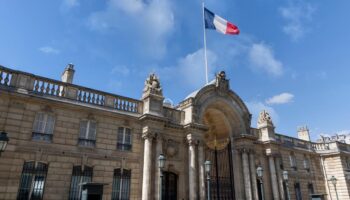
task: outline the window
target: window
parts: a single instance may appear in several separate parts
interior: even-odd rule
[[[131,170],[119,169],[115,169],[114,172],[112,190],[112,200],[129,200],[130,196],[130,186],[131,174]]]
[[[302,200],[302,196],[301,192],[300,183],[295,183],[294,186],[296,198],[296,200]]]
[[[308,185],[308,192],[310,196],[313,194],[314,194],[314,190],[313,185],[314,184],[310,183]]]
[[[132,146],[131,131],[129,128],[120,127],[118,128],[117,145],[117,149],[119,150],[130,151]]]
[[[81,183],[91,182],[92,181],[92,177],[93,169],[94,168],[85,166],[83,170],[81,166],[74,166],[73,169],[71,183],[70,187],[69,200],[80,200],[81,198],[82,188]]]
[[[45,113],[37,113],[35,117],[33,128],[32,138],[33,140],[52,141],[52,135],[53,135],[55,119],[53,114]]]
[[[91,120],[82,120],[80,124],[80,130],[79,141],[79,145],[84,146],[92,147],[95,146],[96,140],[96,122]]]
[[[290,162],[291,168],[294,168],[292,169],[297,170],[297,167],[296,158],[293,152],[292,152],[289,157],[290,158]]]
[[[37,163],[33,161],[29,162],[25,162],[23,168],[17,199],[20,200],[25,200],[32,199],[39,200],[43,199],[44,186],[45,184],[46,176],[48,167],[47,164],[41,163]]]
[[[309,173],[310,171],[310,162],[309,158],[305,155],[304,156],[304,162],[303,160],[304,169],[308,171]]]
[[[350,170],[350,158],[346,158],[346,169],[349,170]]]

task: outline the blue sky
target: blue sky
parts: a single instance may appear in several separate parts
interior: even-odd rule
[[[139,99],[141,95],[145,79],[150,72],[156,72],[160,77],[165,96],[177,104],[190,93],[205,84],[203,52],[202,9],[200,0],[102,0],[54,0],[50,1],[40,0],[25,1],[13,0],[0,0],[0,65],[52,78],[59,79],[63,68],[69,63],[74,63],[76,71],[74,83],[93,88]],[[323,0],[300,1],[296,0],[253,0],[247,1],[219,0],[206,0],[206,5],[210,10],[235,24],[240,28],[241,34],[237,36],[226,36],[211,30],[207,30],[207,41],[210,78],[219,70],[225,70],[230,80],[231,88],[245,101],[253,115],[252,127],[256,127],[256,117],[263,108],[270,112],[279,133],[295,136],[297,126],[308,125],[314,140],[320,134],[333,134],[350,130],[349,88],[350,62],[350,2],[346,0],[329,1]]]

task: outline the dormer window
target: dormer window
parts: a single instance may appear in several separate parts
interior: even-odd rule
[[[55,118],[53,114],[49,113],[46,113],[40,112],[36,114],[33,126],[32,139],[38,141],[47,141],[51,142],[52,140],[53,133],[54,129]]]
[[[82,120],[80,123],[80,129],[79,140],[78,142],[80,146],[94,147],[96,142],[96,122],[92,120]]]

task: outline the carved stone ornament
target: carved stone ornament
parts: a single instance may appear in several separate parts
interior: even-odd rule
[[[166,152],[165,152],[167,157],[174,157],[178,154],[179,148],[179,142],[175,141],[171,139],[168,139],[166,142]]]
[[[273,123],[269,113],[265,110],[261,111],[263,112],[260,112],[258,120],[258,124],[262,124],[266,123],[272,125],[273,125]]]
[[[161,87],[159,78],[153,73],[151,74],[150,74],[148,78],[147,78],[145,82],[145,86],[143,91],[144,93],[148,93],[160,95],[162,96],[162,89]]]
[[[144,132],[142,135],[142,138],[146,140],[146,139],[150,139],[150,140],[154,139],[156,134],[155,134],[152,132],[146,131],[148,132]]]
[[[227,92],[229,89],[229,80],[226,79],[226,75],[225,71],[220,71],[216,76],[216,83],[215,85],[217,89],[219,94],[222,95],[227,94]]]

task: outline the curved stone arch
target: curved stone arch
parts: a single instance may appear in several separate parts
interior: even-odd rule
[[[251,120],[251,116],[248,109],[244,103],[238,95],[231,90],[228,90],[224,95],[217,92],[217,88],[212,84],[211,84],[204,87],[200,90],[198,92],[194,93],[192,97],[194,100],[193,104],[195,107],[194,113],[195,117],[199,123],[203,123],[203,118],[205,113],[208,108],[214,107],[218,107],[217,109],[224,113],[227,119],[229,119],[230,127],[230,134],[238,134],[234,133],[234,129],[239,129],[240,133],[249,134],[250,124]],[[241,127],[237,127],[238,124]]]

